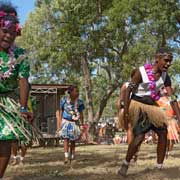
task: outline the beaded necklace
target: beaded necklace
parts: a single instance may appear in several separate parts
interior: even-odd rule
[[[4,59],[5,61],[6,56],[3,52],[1,55],[0,62],[0,81],[5,80],[7,78],[9,78],[12,73],[12,72],[14,68],[14,61],[15,63],[14,58],[14,48],[12,47],[10,47],[8,53],[9,59],[7,63],[8,67],[7,67],[8,69],[4,72],[3,73],[2,66],[4,63],[5,65]]]

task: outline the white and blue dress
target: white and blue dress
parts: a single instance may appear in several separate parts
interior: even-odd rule
[[[72,141],[79,139],[80,135],[79,120],[80,122],[80,114],[85,108],[83,101],[81,99],[77,99],[74,103],[70,101],[69,97],[65,97],[61,99],[60,104],[60,108],[62,111],[62,122],[60,134],[60,137],[64,139],[68,139]]]

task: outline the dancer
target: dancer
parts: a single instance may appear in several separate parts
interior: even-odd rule
[[[8,164],[11,153],[11,145],[13,141],[21,140],[26,143],[31,140],[31,135],[29,131],[24,128],[31,122],[32,118],[30,114],[27,109],[27,100],[29,92],[28,80],[29,74],[29,66],[27,58],[24,53],[23,49],[18,48],[14,46],[14,42],[17,36],[21,34],[21,28],[20,28],[16,10],[11,3],[1,1],[0,6],[0,178],[2,178]],[[17,103],[20,98],[20,107]],[[19,91],[17,90],[19,86]],[[23,119],[26,118],[27,120]],[[23,126],[20,125],[23,124]]]
[[[177,122],[177,120],[175,118],[175,114],[173,110],[170,105],[169,98],[168,98],[166,89],[163,89],[164,96],[160,98],[157,102],[157,103],[160,107],[163,110],[161,111],[165,111],[166,115],[168,118],[168,125],[167,130],[168,128],[167,140],[168,138],[167,144],[167,148],[166,157],[167,159],[170,152],[171,151],[172,151],[174,144],[179,142],[179,137],[178,132],[179,134],[179,128]]]
[[[57,117],[57,128],[60,129],[60,135],[64,140],[64,153],[65,157],[64,164],[68,164],[67,163],[75,158],[75,143],[80,137],[81,133],[80,129],[83,130],[83,112],[84,108],[85,108],[82,100],[78,98],[79,96],[78,86],[73,86],[73,85],[68,88],[68,92],[69,96],[62,98],[60,104],[60,112],[58,116]],[[69,150],[69,142],[70,144],[70,153]]]
[[[134,138],[128,147],[128,149],[125,160],[124,160],[122,165],[118,172],[119,175],[126,176],[130,161],[138,149],[144,139],[146,133],[150,130],[152,130],[156,132],[158,136],[157,155],[157,163],[156,167],[162,170],[165,155],[166,151],[167,137],[167,118],[164,112],[157,106],[156,101],[159,100],[161,94],[161,90],[164,85],[166,89],[171,102],[171,105],[176,114],[176,115],[180,123],[180,112],[177,104],[176,97],[173,93],[171,86],[171,81],[167,71],[172,62],[173,58],[172,53],[168,49],[164,48],[160,48],[155,57],[155,62],[153,65],[149,64],[146,64],[138,69],[136,71],[130,82],[126,91],[124,106],[124,116],[126,124],[130,121],[132,125]],[[131,92],[132,94],[130,98]]]

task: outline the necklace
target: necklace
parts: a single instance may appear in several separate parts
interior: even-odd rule
[[[79,120],[80,116],[80,114],[78,110],[78,99],[76,99],[74,103],[74,110],[71,109],[69,113],[72,115],[72,120],[76,120],[74,121]],[[71,100],[69,96],[67,98],[67,102],[70,106],[71,104]]]
[[[10,47],[8,53],[9,59],[7,63],[8,65],[7,70],[4,71],[6,72],[3,72],[2,67],[2,66],[4,63],[3,59],[4,61],[7,57],[5,56],[7,55],[2,53],[1,55],[2,57],[0,59],[0,81],[5,80],[7,78],[9,78],[12,73],[12,72],[14,68],[14,48],[12,47]]]
[[[160,99],[160,91],[156,91],[156,86],[155,75],[153,71],[153,66],[150,64],[146,64],[144,65],[149,81],[150,81],[149,84],[149,88],[151,92],[151,98],[156,101]]]

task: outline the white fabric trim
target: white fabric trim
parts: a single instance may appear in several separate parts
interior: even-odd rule
[[[148,76],[144,67],[145,66],[141,66],[140,68],[139,66],[139,70],[141,74],[142,79],[142,83],[140,83],[137,91],[135,94],[136,95],[140,97],[147,96],[151,95],[151,91],[149,89],[149,81],[150,83]],[[156,81],[156,91],[160,90],[161,92],[161,90],[164,85],[164,84],[166,77],[167,73],[165,72],[164,71],[158,81]]]
[[[139,70],[141,74],[142,80],[144,83],[148,83],[149,81],[149,79],[145,70],[144,66],[140,66],[142,67],[139,67]]]
[[[126,88],[128,87],[129,83],[130,82],[126,82],[125,84]]]
[[[167,74],[166,72],[162,72],[162,75],[161,75],[163,82],[165,82]]]

